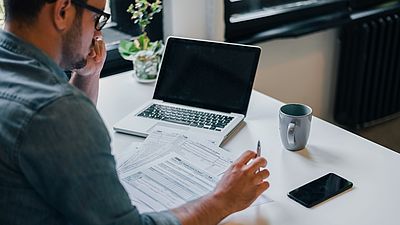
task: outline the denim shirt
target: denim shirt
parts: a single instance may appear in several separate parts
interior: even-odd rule
[[[95,107],[83,93],[69,84],[66,74],[47,56],[37,48],[0,29],[0,221],[1,225],[39,224],[44,225],[73,224],[77,225],[104,224],[128,224],[132,225],[157,224],[180,224],[176,217],[169,211],[145,214],[140,214],[131,202],[126,192],[118,180],[114,159],[111,154],[109,134]]]

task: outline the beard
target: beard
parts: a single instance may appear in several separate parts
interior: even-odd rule
[[[63,65],[63,69],[68,70],[80,69],[86,66],[87,62],[87,59],[79,53],[82,47],[81,38],[82,40],[82,15],[78,13],[75,18],[72,25],[71,29],[62,37],[62,53],[61,64]]]

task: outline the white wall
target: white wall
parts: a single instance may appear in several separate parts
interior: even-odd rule
[[[224,15],[223,0],[163,0],[164,10],[164,16],[163,20],[164,26],[164,37],[171,35],[182,36],[196,38],[203,38],[224,41]]]
[[[255,89],[280,100],[284,102],[301,102],[310,105],[313,109],[315,115],[328,120],[332,120],[332,116],[336,83],[336,77],[338,49],[336,45],[337,30],[329,30],[304,36],[299,38],[276,40],[259,44],[262,48],[263,52],[260,61],[255,84]]]
[[[324,119],[331,120],[335,86],[336,81],[335,77],[337,66],[337,59],[338,51],[336,45],[336,39],[337,33],[335,29],[325,31],[308,35],[298,38],[276,40],[257,44],[262,47],[262,54],[256,76],[255,89],[266,94],[285,102],[301,102],[309,105],[313,108],[314,114]],[[223,0],[164,0],[164,30],[165,36],[172,35],[219,40],[224,40]]]

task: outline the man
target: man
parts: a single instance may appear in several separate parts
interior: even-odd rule
[[[156,213],[140,214],[135,207],[131,205],[129,197],[119,182],[110,148],[110,139],[106,128],[95,108],[97,97],[99,75],[104,63],[106,55],[105,45],[101,38],[101,29],[110,16],[103,12],[106,0],[4,0],[6,15],[5,31],[0,31],[0,221],[1,225],[18,224],[46,224],[50,225],[63,224],[181,224],[185,225],[208,224],[216,224],[229,214],[247,208],[270,185],[265,180],[269,175],[268,170],[262,168],[266,166],[266,160],[250,150],[245,152],[226,172],[213,192],[199,199],[172,210]],[[63,70],[72,70],[72,76],[69,82]]]

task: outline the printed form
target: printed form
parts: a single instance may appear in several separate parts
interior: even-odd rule
[[[117,169],[121,182],[128,193],[133,204],[142,212],[160,211],[173,208],[200,197],[212,191],[221,177],[223,173],[230,165],[233,161],[233,156],[231,152],[219,147],[208,141],[198,139],[184,135],[179,130],[168,128],[160,127],[152,131],[152,132],[141,145],[137,143],[133,143],[126,152],[117,157]],[[261,204],[271,201],[265,197],[257,204]]]

